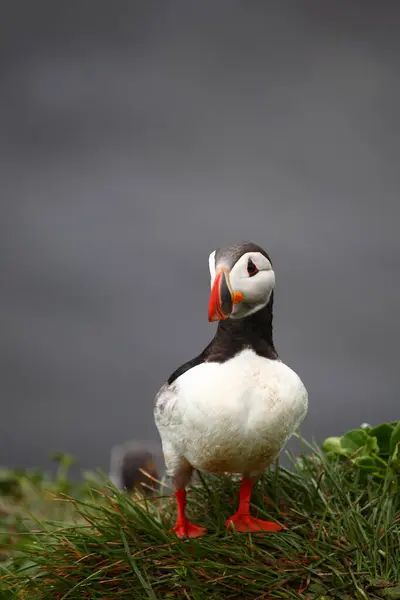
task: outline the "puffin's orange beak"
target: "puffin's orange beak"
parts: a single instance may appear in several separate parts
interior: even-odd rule
[[[208,319],[210,322],[227,319],[230,315],[232,311],[233,305],[232,295],[228,283],[228,273],[224,270],[219,270],[216,274],[212,288],[209,302],[208,313]]]
[[[239,291],[234,292],[232,291],[228,273],[225,269],[221,269],[217,272],[211,292],[208,310],[208,318],[209,322],[228,319],[232,312],[233,304],[240,304],[244,299],[243,293]]]

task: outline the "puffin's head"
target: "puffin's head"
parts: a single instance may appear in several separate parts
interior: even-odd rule
[[[270,259],[265,251],[254,243],[244,242],[226,248],[222,248],[212,252],[209,257],[209,266],[211,278],[211,294],[209,303],[208,316],[209,322],[230,319],[238,319],[246,317],[258,311],[267,305],[271,297],[275,282],[275,276]]]

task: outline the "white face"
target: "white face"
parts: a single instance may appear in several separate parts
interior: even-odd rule
[[[211,280],[211,288],[214,281],[217,269],[222,268],[229,270],[229,284],[232,294],[239,291],[243,296],[243,301],[233,304],[233,308],[230,318],[235,319],[243,318],[256,312],[268,304],[273,289],[275,284],[275,275],[270,262],[264,255],[259,252],[250,252],[243,254],[230,271],[228,265],[221,263],[215,266],[215,251],[210,254],[209,261],[209,265]]]

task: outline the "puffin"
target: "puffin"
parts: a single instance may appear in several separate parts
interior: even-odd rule
[[[280,359],[273,341],[273,310],[275,275],[270,257],[264,249],[252,242],[242,242],[212,251],[209,257],[211,288],[208,309],[208,321],[218,323],[214,338],[200,354],[175,370],[156,395],[154,403],[154,418],[161,440],[167,476],[171,477],[177,505],[177,517],[173,530],[178,538],[199,537],[207,533],[205,528],[188,520],[186,513],[186,488],[190,482],[194,470],[214,474],[229,474],[241,476],[238,509],[224,524],[240,532],[279,532],[282,528],[279,524],[254,517],[250,510],[252,488],[264,472],[277,457],[305,418],[308,407],[308,393],[300,377]]]
[[[139,491],[145,496],[154,496],[156,491],[152,490],[152,481],[144,473],[148,473],[152,479],[158,481],[159,477],[157,463],[158,447],[147,442],[133,440],[123,444],[114,446],[111,451],[110,472],[109,477],[111,481],[119,490],[131,493],[135,491]]]

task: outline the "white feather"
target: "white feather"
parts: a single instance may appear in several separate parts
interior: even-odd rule
[[[216,271],[215,264],[215,257],[216,251],[213,251],[209,256],[209,269],[211,281],[210,284],[211,289],[212,287],[214,282],[215,276],[215,269]]]
[[[225,472],[251,475],[260,474],[274,460],[306,415],[308,403],[307,391],[297,374],[279,360],[270,360],[259,356],[250,349],[246,349],[225,363],[203,363],[185,372],[171,386],[163,385],[156,399],[155,414],[156,425],[160,433],[168,475],[174,476],[186,460],[197,469],[217,473]]]

